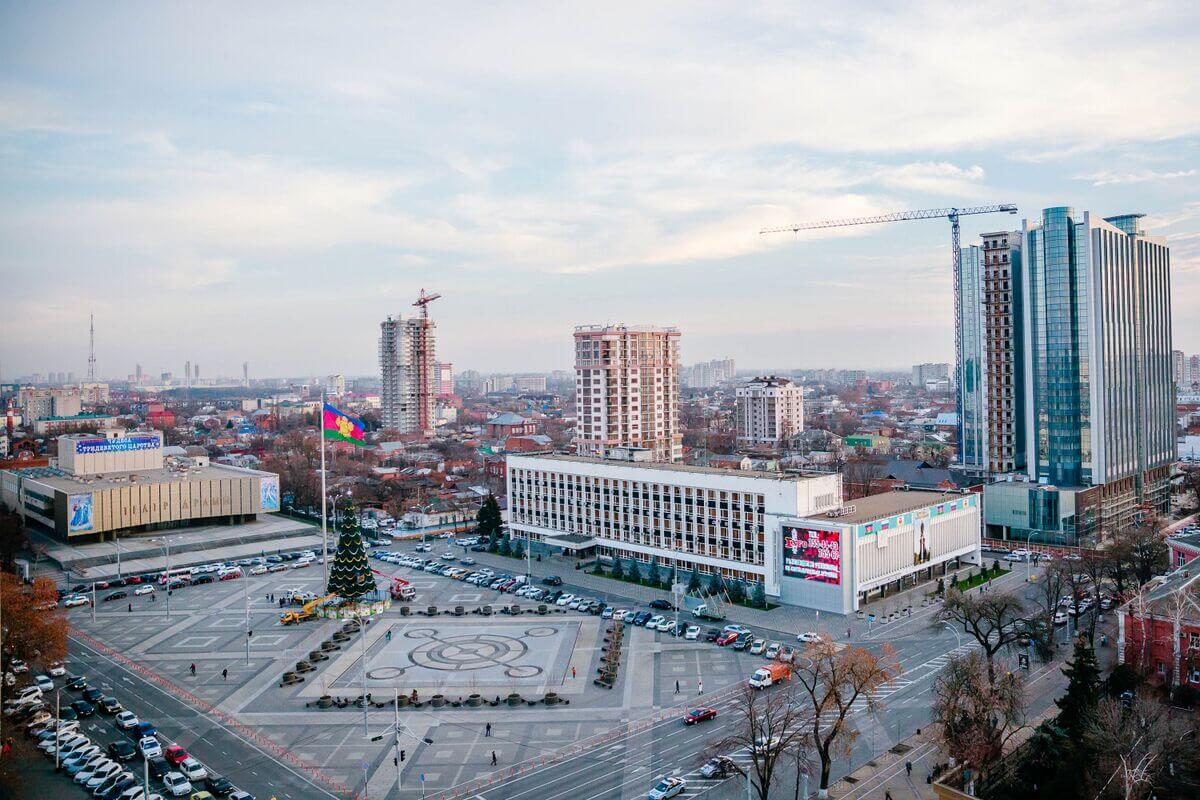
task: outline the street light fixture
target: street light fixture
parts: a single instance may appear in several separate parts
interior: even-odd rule
[[[392,725],[380,734],[369,738],[373,742],[378,742],[390,733],[394,735],[393,743],[397,770],[396,786],[398,792],[401,791],[402,766],[404,751],[400,750],[401,731],[405,732],[415,740],[430,745],[434,743],[431,737],[417,737],[407,726],[401,723],[399,715],[399,706],[398,702],[399,692],[398,688],[394,687],[394,721]]]

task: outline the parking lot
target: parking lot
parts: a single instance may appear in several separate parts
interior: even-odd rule
[[[322,565],[292,558],[261,565],[252,560],[240,565],[241,575],[222,579],[222,565],[210,565],[211,582],[178,586],[167,595],[166,585],[153,582],[154,591],[136,595],[139,584],[96,588],[97,607],[84,604],[68,612],[77,629],[70,666],[120,693],[123,684],[134,691],[121,702],[158,726],[163,745],[177,742],[253,796],[300,797],[366,788],[377,797],[416,796],[489,775],[497,768],[542,756],[660,709],[670,709],[746,679],[765,656],[748,652],[755,636],[736,648],[705,642],[720,633],[722,622],[701,625],[686,638],[690,614],[679,613],[680,635],[670,635],[676,612],[634,603],[612,592],[588,593],[570,585],[529,587],[546,593],[539,597],[518,597],[513,590],[524,562],[508,560],[515,569],[471,582],[396,562],[417,555],[469,575],[479,570],[469,549],[438,538],[426,553],[416,553],[416,542],[398,542],[374,553],[372,563],[384,592],[392,575],[408,583],[414,594],[411,602],[397,603],[298,685],[279,686],[279,677],[341,627],[337,621],[316,620],[288,626],[279,624],[280,601],[288,591],[320,593],[324,582]],[[316,700],[326,693],[353,701],[364,689],[377,699],[415,691],[424,699],[438,693],[453,701],[476,693],[493,702],[514,692],[538,698],[551,691],[570,703],[556,707],[409,709],[406,713],[400,790],[390,734],[372,742],[391,727],[393,711],[369,706],[316,710]],[[617,684],[611,691],[593,684],[605,629],[620,620],[628,633]],[[267,767],[284,752],[300,761],[295,774]],[[111,724],[97,723],[112,738],[124,737]],[[657,614],[664,631],[643,626]],[[506,575],[514,582],[505,593],[497,582]],[[642,627],[620,619],[641,615]],[[106,602],[102,597],[121,591],[128,594]],[[440,610],[436,616],[421,614],[431,606]],[[164,789],[151,777],[152,791]],[[506,613],[516,604],[523,613]]]

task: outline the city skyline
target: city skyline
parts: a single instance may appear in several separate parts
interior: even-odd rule
[[[1135,17],[1038,10],[1035,30],[973,9],[870,10],[852,21],[809,11],[658,8],[626,27],[618,10],[538,15],[537,34],[522,34],[522,12],[486,9],[466,20],[363,14],[361,22],[313,9],[291,9],[290,38],[275,42],[273,9],[241,9],[238,31],[229,31],[220,12],[129,7],[58,14],[39,8],[4,11],[3,99],[5,273],[11,311],[0,361],[7,376],[53,367],[86,375],[87,313],[96,312],[98,373],[127,375],[135,362],[178,370],[188,356],[205,364],[205,374],[237,375],[248,360],[259,375],[373,373],[377,319],[403,311],[421,286],[437,287],[440,351],[463,368],[526,371],[569,367],[572,327],[584,322],[673,325],[685,332],[684,363],[731,356],[741,364],[885,367],[954,359],[949,240],[944,221],[931,220],[836,232],[760,237],[763,226],[908,209],[1014,201],[1021,210],[1012,225],[1046,207],[1069,205],[1107,215],[1139,212],[1171,245],[1176,347],[1200,352],[1200,178],[1197,173],[1200,79],[1172,54],[1195,49],[1196,10],[1177,3]],[[981,63],[957,76],[943,66],[970,41],[972,50],[1003,43],[1004,63]],[[1001,217],[964,218],[964,242],[1001,224]],[[1036,79],[1052,72],[1073,76],[1052,92]],[[50,278],[73,289],[66,297],[46,290]],[[1070,45],[1081,34],[1091,41],[1087,53]]]

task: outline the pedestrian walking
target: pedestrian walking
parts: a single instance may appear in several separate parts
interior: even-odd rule
[[[392,632],[390,629],[385,633],[385,637],[386,641],[390,642],[392,638]]]
[[[157,598],[157,596],[154,592],[153,594],[152,592],[151,597],[152,602],[156,602]]]
[[[265,599],[269,600],[267,601],[269,602],[271,601],[271,597],[269,593],[264,595]]]
[[[491,753],[491,765],[495,766],[498,764],[496,751],[492,750]]]
[[[132,605],[130,602],[128,605],[128,612],[131,613],[132,611]]]
[[[485,726],[485,737],[490,737],[492,732],[492,727],[489,721]]]
[[[575,679],[577,674],[576,669],[573,665],[571,669],[572,679]]]
[[[893,800],[889,790],[885,790],[884,800]]]
[[[680,692],[680,684],[679,680],[675,680],[675,688],[674,693],[677,694]]]
[[[196,667],[195,663],[191,663],[190,666],[190,672],[192,676],[196,676]]]
[[[847,630],[847,640],[851,639],[852,631],[850,627],[848,627]]]
[[[702,695],[703,693],[703,681],[699,679],[698,684],[698,695]]]
[[[913,766],[912,761],[907,761],[905,764],[907,776],[911,777]]]
[[[228,672],[227,668],[226,668],[222,670],[223,681],[224,680],[228,681],[227,680]]]

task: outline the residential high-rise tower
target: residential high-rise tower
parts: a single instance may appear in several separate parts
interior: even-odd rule
[[[789,379],[772,375],[756,378],[747,385],[736,389],[736,417],[737,443],[739,448],[775,448],[792,436],[804,430],[804,410],[803,389]]]
[[[575,444],[579,455],[604,457],[613,447],[636,447],[649,449],[655,461],[679,461],[682,457],[682,438],[678,418],[679,376],[679,329],[616,324],[580,326],[575,328],[576,407],[577,416]]]
[[[407,434],[431,435],[434,425],[434,397],[437,392],[438,384],[435,356],[434,323],[426,316],[404,319],[397,315],[382,322],[379,343],[379,353],[381,372],[381,416],[383,426]]]

